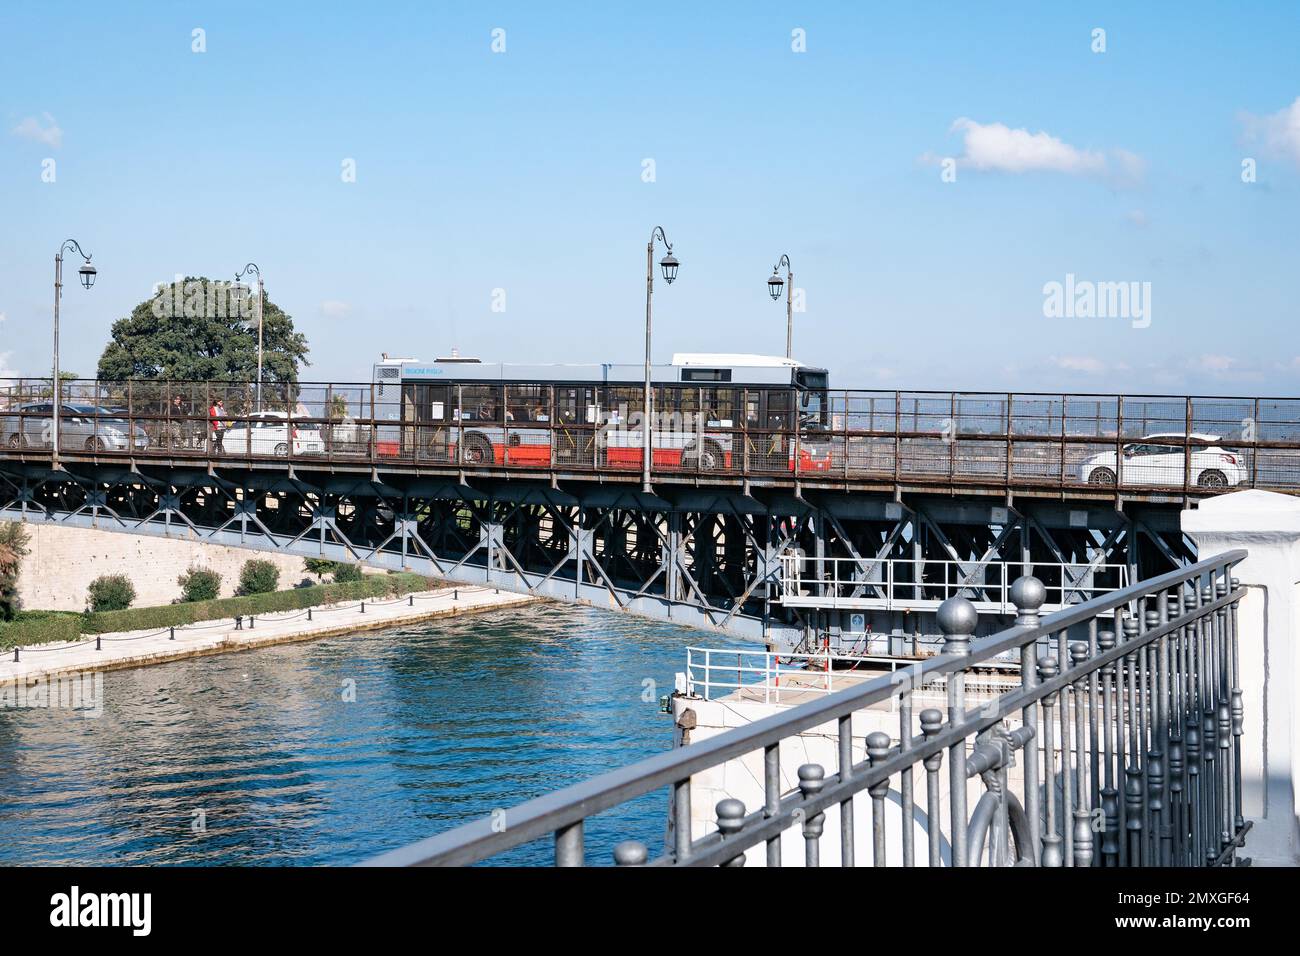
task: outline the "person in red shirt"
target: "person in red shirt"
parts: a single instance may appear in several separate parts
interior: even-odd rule
[[[209,410],[210,427],[212,440],[214,444],[214,452],[224,454],[223,439],[226,428],[224,417],[225,413],[224,402],[218,398]]]

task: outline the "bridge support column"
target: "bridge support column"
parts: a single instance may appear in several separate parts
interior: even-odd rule
[[[1251,489],[1208,499],[1182,514],[1182,529],[1195,541],[1202,558],[1236,548],[1246,548],[1250,554],[1232,572],[1249,591],[1237,610],[1239,655],[1237,679],[1242,704],[1240,726],[1242,792],[1241,815],[1254,822],[1244,853],[1264,865],[1300,865],[1300,827],[1297,820],[1297,795],[1300,791],[1300,708],[1294,698],[1300,680],[1300,498]]]

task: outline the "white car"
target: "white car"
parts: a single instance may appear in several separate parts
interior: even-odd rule
[[[1079,465],[1079,479],[1091,485],[1114,486],[1118,482],[1125,486],[1141,485],[1146,486],[1183,487],[1186,459],[1183,433],[1159,433],[1145,436],[1138,441],[1123,446],[1121,459],[1117,467],[1115,451],[1093,455]],[[1220,436],[1191,432],[1190,439],[1201,444],[1190,447],[1190,484],[1204,488],[1230,487],[1243,483],[1248,477],[1241,453],[1219,447]]]
[[[324,454],[325,446],[320,431],[314,426],[290,424],[287,413],[278,411],[264,411],[250,414],[247,421],[237,422],[223,434],[222,446],[226,454],[242,454],[287,456],[291,450],[293,455]]]

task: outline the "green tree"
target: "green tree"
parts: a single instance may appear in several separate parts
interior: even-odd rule
[[[182,590],[181,601],[186,602],[211,600],[220,596],[221,575],[217,572],[205,568],[192,567],[176,579]]]
[[[237,591],[238,595],[248,595],[272,592],[278,588],[279,570],[273,562],[259,559],[252,559],[245,562],[241,570],[240,583]]]
[[[28,555],[29,536],[22,524],[17,522],[0,521],[0,620],[11,620],[20,608],[17,591],[17,584],[22,556]]]
[[[111,337],[98,362],[98,377],[103,380],[156,379],[207,381],[254,381],[257,375],[257,331],[255,295],[244,301],[231,291],[231,282],[194,276],[165,286],[112,325]],[[300,366],[306,366],[309,348],[304,335],[294,330],[292,318],[267,297],[263,306],[263,380],[268,383],[296,383]]]
[[[130,607],[136,597],[136,592],[130,580],[124,575],[109,575],[96,578],[88,588],[88,603],[91,611],[97,612],[123,610]]]

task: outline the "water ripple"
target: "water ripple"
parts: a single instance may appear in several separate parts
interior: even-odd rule
[[[94,720],[66,711],[0,710],[0,864],[158,865],[347,864],[667,748],[672,728],[652,699],[670,691],[688,643],[720,644],[719,637],[582,607],[540,606],[187,661],[104,674],[104,713]],[[655,845],[663,840],[665,794],[651,794],[589,823],[588,844],[593,862],[607,862],[613,843],[631,836]],[[551,849],[542,842],[510,853],[509,862],[545,862]],[[194,832],[195,811],[201,811],[206,830]]]

